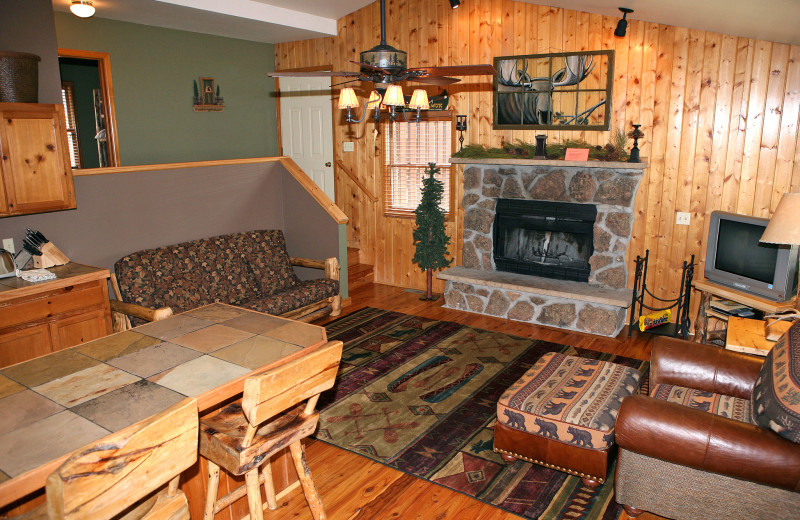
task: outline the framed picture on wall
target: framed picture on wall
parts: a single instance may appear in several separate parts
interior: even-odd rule
[[[216,104],[216,97],[214,87],[214,79],[209,77],[200,77],[201,87],[201,104],[210,105]]]
[[[613,77],[614,52],[610,50],[524,55],[496,57],[493,64],[497,72],[494,78],[493,124],[495,129],[525,129],[544,130],[549,129],[608,130],[610,126],[610,113]]]

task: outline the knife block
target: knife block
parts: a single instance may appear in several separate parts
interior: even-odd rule
[[[35,268],[45,268],[62,265],[70,262],[69,258],[54,245],[50,241],[41,246],[41,255],[33,256],[33,263]]]

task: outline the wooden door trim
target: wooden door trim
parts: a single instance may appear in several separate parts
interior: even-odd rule
[[[72,49],[58,48],[58,56],[68,58],[88,59],[98,61],[100,82],[107,115],[106,126],[108,150],[109,167],[113,167],[120,166],[117,123],[111,71],[110,54],[103,52],[88,51]]]

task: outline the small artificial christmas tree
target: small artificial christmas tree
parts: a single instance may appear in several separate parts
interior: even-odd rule
[[[421,201],[415,211],[416,219],[416,228],[413,233],[413,244],[417,248],[412,261],[427,272],[427,286],[426,297],[421,299],[430,301],[435,300],[432,293],[432,281],[433,271],[447,267],[452,263],[452,259],[446,259],[447,249],[450,240],[445,231],[445,214],[440,205],[444,190],[444,184],[434,176],[441,171],[433,163],[429,163],[428,167],[424,172],[429,176],[423,180],[422,194]]]

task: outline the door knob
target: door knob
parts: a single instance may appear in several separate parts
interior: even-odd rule
[[[332,163],[330,162],[326,162],[325,165],[327,167],[331,167],[332,165]]]

